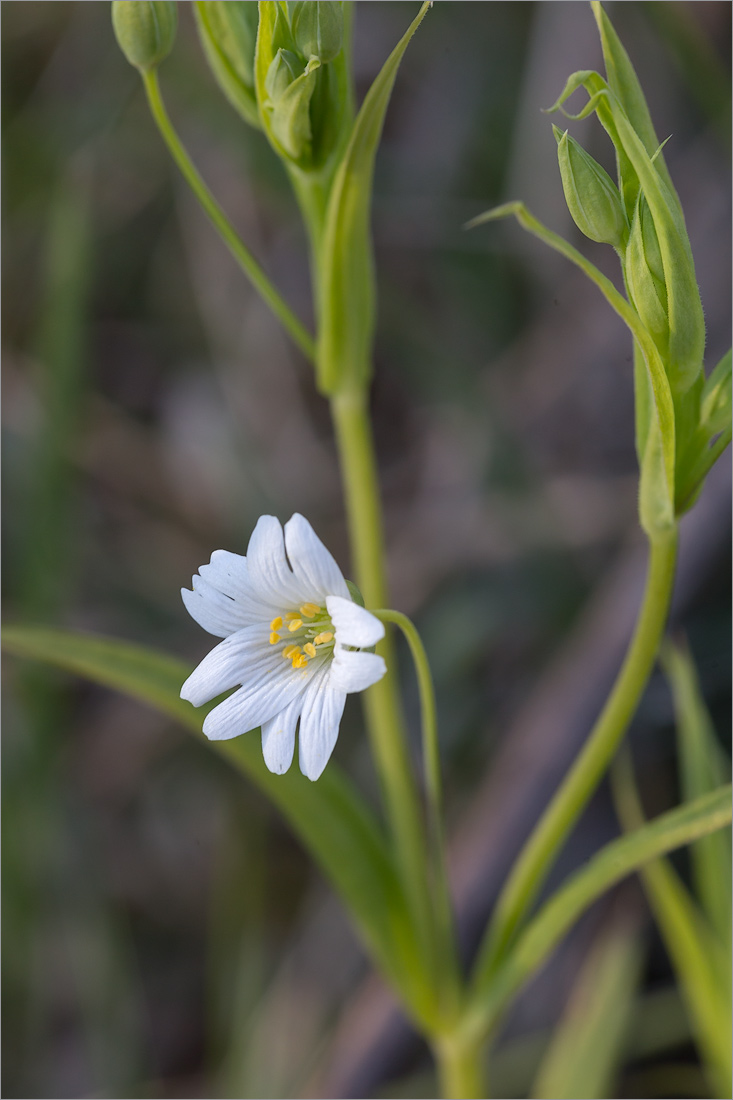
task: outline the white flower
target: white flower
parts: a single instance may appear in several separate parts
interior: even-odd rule
[[[229,739],[261,726],[264,761],[270,770],[282,775],[290,766],[294,751],[296,725],[299,718],[299,760],[301,771],[313,781],[321,775],[334,749],[347,693],[361,691],[378,681],[387,670],[383,658],[362,650],[372,646],[384,636],[383,623],[352,600],[346,582],[334,559],[303,516],[295,513],[283,528],[275,516],[261,516],[251,537],[246,557],[218,549],[192,580],[193,591],[182,589],[182,598],[191,616],[208,632],[224,639],[201,662],[181,688],[181,697],[198,706],[235,687],[239,688],[207,715],[202,730],[211,740]]]

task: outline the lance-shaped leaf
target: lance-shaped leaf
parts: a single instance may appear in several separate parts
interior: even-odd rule
[[[675,709],[682,795],[687,800],[701,796],[730,779],[730,759],[726,759],[714,731],[709,713],[702,695],[694,663],[687,647],[669,643],[662,652],[662,664],[671,686]],[[731,926],[731,842],[729,834],[722,830],[695,843],[690,852],[695,893],[706,915],[722,942],[729,942]]]
[[[626,920],[613,929],[603,928],[584,961],[560,1020],[544,1055],[531,1091],[532,1098],[562,1097],[568,1100],[589,1100],[612,1096],[619,1063],[627,1047],[633,1006],[639,981],[643,956],[638,930],[632,922]]]
[[[206,741],[201,733],[202,711],[195,712],[179,695],[180,688],[191,669],[178,660],[149,649],[116,640],[58,630],[8,625],[3,632],[3,647],[15,655],[42,661],[133,697],[153,707],[177,721],[246,775],[274,802],[344,901],[367,948],[417,1019],[428,1019],[432,1011],[432,992],[425,987],[426,965],[417,955],[417,944],[392,857],[380,828],[359,793],[333,762],[315,785],[294,770],[280,777],[270,773],[264,764],[257,732],[227,741]]]
[[[729,785],[664,814],[631,833],[607,844],[565,882],[528,924],[498,969],[480,973],[475,980],[463,1023],[465,1034],[486,1035],[496,1023],[508,1003],[548,958],[553,949],[588,907],[615,884],[655,859],[729,824],[731,820],[731,789]]]
[[[653,912],[678,977],[690,1017],[692,1028],[717,1096],[729,1097],[732,1067],[730,1037],[731,1031],[730,956],[726,949],[730,939],[730,928],[720,940],[670,863],[667,859],[655,859],[641,869],[641,876]],[[644,819],[631,768],[629,755],[625,754],[618,760],[613,773],[614,795],[619,816],[625,828],[637,830],[627,836],[637,835]],[[711,837],[696,840],[697,845]]]
[[[654,156],[660,146],[642,88],[628,55],[599,1],[591,0],[591,7],[596,20],[600,36],[608,84],[613,91],[649,155]],[[622,147],[616,150],[618,159],[620,186],[627,204],[627,215],[631,218],[638,194],[638,177]],[[663,157],[660,151],[654,160],[657,167],[679,207],[679,202]]]
[[[348,145],[336,172],[330,195],[321,249],[320,341],[318,351],[317,379],[320,390],[327,395],[362,391],[369,380],[374,323],[375,297],[372,249],[369,221],[374,163],[385,115],[400,62],[410,41],[430,6],[430,0],[425,0],[407,31],[390,55],[368,92],[356,118]]]

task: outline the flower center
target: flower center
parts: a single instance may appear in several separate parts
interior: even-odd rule
[[[311,658],[332,652],[334,643],[334,628],[326,608],[312,603],[305,603],[296,611],[292,610],[284,612],[282,616],[275,617],[270,624],[270,645],[277,645],[283,642],[282,657],[291,661],[293,669],[304,668]]]

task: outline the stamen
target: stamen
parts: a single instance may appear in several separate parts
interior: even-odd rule
[[[283,621],[282,617],[278,616],[271,621],[270,627],[271,631],[278,631],[283,625]]]
[[[294,632],[300,629],[303,624],[301,619],[296,617],[289,622],[288,628],[290,632]]]
[[[290,659],[296,651],[299,651],[299,647],[297,645],[289,644],[284,647],[282,654],[283,658]]]
[[[287,612],[284,617],[285,621],[288,622],[295,620],[299,618],[299,614],[296,612]]]
[[[270,644],[273,645],[277,644],[281,640],[279,635],[276,631],[272,631],[270,635],[269,640]]]
[[[317,615],[320,610],[319,606],[312,603],[306,603],[299,608],[301,615],[305,618],[312,619]]]
[[[303,648],[305,653],[311,658],[316,657],[316,648],[314,644],[308,641]]]
[[[314,640],[314,644],[317,646],[322,644],[326,644],[332,641],[334,636],[332,632],[326,631],[319,634]]]
[[[308,657],[299,651],[292,655],[292,665],[293,669],[298,669],[306,666],[308,662]]]

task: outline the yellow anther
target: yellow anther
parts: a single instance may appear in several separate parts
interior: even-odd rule
[[[299,618],[299,614],[296,612],[287,612],[284,617],[285,621],[288,622],[295,620]]]
[[[305,618],[312,619],[317,615],[320,610],[319,606],[312,603],[306,603],[299,608],[301,615]]]
[[[279,616],[274,618],[270,624],[271,631],[278,631],[283,625],[283,618]]]
[[[300,629],[303,624],[301,618],[295,618],[289,622],[288,628],[290,632],[294,632]]]
[[[308,641],[303,648],[305,653],[311,658],[316,657],[316,648],[314,644]]]
[[[269,641],[271,645],[277,644],[281,640],[279,635],[276,631],[270,632]]]
[[[326,644],[332,641],[334,636],[332,632],[328,631],[319,634],[314,640],[314,644],[316,645]]]
[[[302,653],[298,652],[292,656],[292,665],[293,669],[298,669],[306,666],[308,662],[308,658]]]
[[[297,645],[289,644],[284,647],[282,654],[283,658],[290,659],[295,652],[300,650]]]

